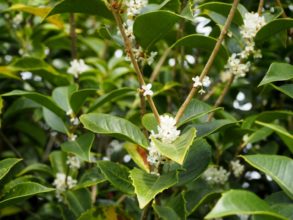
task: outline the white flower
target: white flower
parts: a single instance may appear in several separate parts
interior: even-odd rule
[[[163,143],[171,143],[173,142],[178,138],[180,134],[180,130],[177,130],[175,117],[174,119],[173,117],[166,115],[162,115],[164,116],[160,116],[160,124],[157,128],[158,132],[158,134],[156,134],[152,131],[151,137],[152,136],[156,138],[156,139],[160,139]]]
[[[203,178],[210,184],[220,184],[222,185],[226,183],[229,177],[230,173],[222,167],[220,165],[218,168],[215,166],[210,166],[202,175]]]
[[[55,181],[54,179],[53,185],[55,186],[56,190],[56,196],[59,202],[61,202],[63,199],[61,195],[66,189],[70,189],[74,187],[77,183],[77,180],[73,179],[71,176],[67,176],[67,179],[66,176],[64,173],[57,173],[56,176]]]
[[[71,123],[76,126],[80,124],[80,122],[78,118],[76,117],[72,117],[70,120]]]
[[[126,36],[131,40],[134,40],[135,38],[135,37],[133,33],[133,25],[134,21],[130,19],[127,19],[126,23],[123,24],[124,26]]]
[[[73,110],[70,108],[66,113],[66,115],[71,116],[73,114]]]
[[[149,153],[148,151],[147,161],[152,165],[153,169],[151,172],[151,174],[158,175],[159,177],[159,167],[160,165],[163,161],[164,160],[163,157],[157,149],[153,142],[151,140],[150,144],[150,148],[149,146],[148,149]]]
[[[89,70],[89,66],[86,65],[83,59],[78,59],[80,60],[75,59],[74,60],[70,62],[70,66],[71,65],[67,71],[68,73],[73,75],[76,78],[78,78],[79,75],[84,72],[88,70]]]
[[[80,159],[76,156],[67,156],[67,159],[66,164],[69,165],[70,168],[73,169],[79,169],[81,165],[81,163]]]
[[[132,19],[140,13],[142,8],[146,6],[148,4],[148,0],[129,0],[129,2],[128,0],[126,4],[127,6],[127,15],[129,19]]]
[[[244,24],[241,28],[240,32],[245,39],[251,39],[255,37],[257,33],[261,28],[261,27],[265,25],[265,20],[263,16],[259,16],[258,13],[253,13],[246,13],[243,20]]]
[[[77,137],[77,135],[73,134],[69,134],[68,139],[71,141],[75,141]]]
[[[202,85],[205,87],[209,87],[211,83],[210,78],[208,76],[204,77],[204,79],[202,81]]]
[[[150,84],[142,85],[142,89],[144,92],[143,91],[143,96],[148,96],[146,95],[151,96],[153,95],[153,91],[151,90],[152,86],[152,84],[148,83]]]
[[[150,65],[154,62],[154,59],[157,54],[158,53],[153,51],[149,54],[151,55],[147,58],[147,62],[149,66]]]
[[[220,78],[222,82],[226,82],[231,78],[232,74],[230,71],[222,71],[220,74]]]
[[[192,81],[194,81],[193,87],[195,88],[201,86],[202,86],[202,82],[200,81],[200,77],[198,76],[195,77],[194,78],[193,76]]]
[[[230,58],[229,56],[228,62],[225,67],[228,72],[235,75],[237,77],[245,77],[246,73],[249,71],[250,63],[248,62],[244,64],[243,64],[239,58],[236,58],[237,55],[234,52]]]
[[[233,173],[236,178],[237,176],[237,178],[241,176],[244,171],[245,168],[242,164],[241,165],[239,160],[234,160],[236,161],[231,161],[230,163],[232,170]]]

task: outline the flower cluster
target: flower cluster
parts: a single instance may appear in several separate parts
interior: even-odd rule
[[[71,74],[76,78],[78,78],[79,75],[84,72],[89,70],[89,66],[86,65],[83,59],[78,59],[80,60],[75,59],[74,60],[70,62],[70,66],[67,71],[67,73]]]
[[[213,185],[214,184],[218,184],[222,185],[226,183],[228,179],[230,174],[227,170],[220,166],[218,167],[214,166],[210,166],[202,175],[202,176],[208,183]]]
[[[242,164],[241,165],[239,160],[234,160],[236,161],[232,161],[230,162],[231,168],[233,173],[236,178],[240,177],[243,173],[245,168]]]
[[[193,77],[192,80],[194,82],[193,85],[194,88],[201,87],[201,90],[199,92],[200,94],[204,94],[205,93],[205,89],[204,91],[203,87],[207,87],[206,88],[210,86],[211,82],[209,77],[205,76],[202,81],[199,76],[195,76],[197,77]]]
[[[81,165],[81,163],[80,159],[76,156],[67,156],[67,159],[66,164],[69,165],[70,168],[73,169],[79,169]]]
[[[74,125],[76,126],[79,125],[80,121],[79,120],[75,115],[72,109],[70,109],[66,112],[66,116],[67,114],[70,118],[70,122]]]
[[[164,115],[160,116],[160,124],[161,125],[157,126],[158,133],[155,133],[152,129],[151,133],[150,138],[155,138],[165,143],[169,144],[173,142],[178,138],[180,134],[180,130],[177,129],[176,124],[176,120],[172,117],[167,115]],[[165,159],[160,153],[157,149],[154,143],[151,140],[150,147],[147,149],[149,150],[149,154],[147,158],[148,162],[154,167],[153,173],[157,175],[159,175],[158,169],[160,164],[162,164],[165,160]]]
[[[144,7],[148,4],[148,0],[130,0],[126,3],[127,9],[127,15],[128,19],[132,19],[136,16],[139,15],[143,7]]]
[[[152,86],[152,84],[148,83],[150,84],[142,85],[143,95],[144,96],[152,96],[153,95],[153,91],[151,90]]]
[[[73,179],[71,176],[67,176],[63,173],[58,173],[57,172],[56,177],[53,183],[53,184],[56,188],[56,197],[60,203],[63,200],[62,195],[63,192],[67,190],[65,189],[70,189],[74,187],[77,183],[77,180]]]
[[[256,50],[255,47],[254,37],[255,37],[257,33],[265,23],[264,17],[252,12],[253,13],[246,13],[245,16],[244,21],[244,25],[240,28],[240,32],[244,40],[245,44],[245,48],[241,52],[236,54],[234,53],[228,60],[228,62],[225,67],[225,71],[221,73],[221,79],[223,82],[228,80],[232,75],[233,74],[237,77],[245,77],[246,73],[248,72],[250,67],[250,63],[245,61],[251,54],[255,58],[260,58],[262,57],[261,52],[260,50]]]

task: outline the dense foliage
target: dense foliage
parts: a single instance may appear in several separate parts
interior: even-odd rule
[[[0,212],[0,219],[109,219],[252,219],[256,220],[293,219],[293,159],[293,83],[293,18],[293,3],[289,0],[264,1],[246,0],[241,1],[169,0],[8,0],[0,2]]]

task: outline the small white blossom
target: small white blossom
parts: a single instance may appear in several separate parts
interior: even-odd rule
[[[73,169],[79,169],[81,165],[81,163],[80,159],[76,156],[67,156],[67,159],[66,164],[69,165],[70,168]]]
[[[233,173],[236,178],[237,176],[237,178],[241,176],[244,171],[245,168],[242,164],[241,165],[239,160],[234,160],[236,161],[231,161],[230,163],[232,170]]]
[[[127,6],[127,17],[130,19],[132,19],[139,14],[140,14],[142,8],[146,6],[148,4],[148,0],[129,0],[129,2],[128,0],[126,4]]]
[[[237,77],[245,77],[246,73],[249,71],[250,63],[248,62],[244,64],[243,63],[242,64],[240,59],[235,56],[238,56],[234,53],[230,58],[229,56],[228,62],[225,67],[227,72],[231,74],[233,74]]]
[[[77,137],[77,135],[73,134],[69,134],[68,139],[71,141],[75,141]]]
[[[203,178],[210,184],[220,184],[222,185],[226,183],[229,177],[230,173],[222,167],[220,166],[218,167],[214,166],[210,166],[202,175]]]
[[[211,83],[210,79],[207,75],[206,77],[204,77],[202,81],[202,85],[205,87],[209,87]]]
[[[160,165],[163,161],[163,157],[157,149],[153,142],[151,140],[150,145],[150,147],[148,147],[148,153],[147,160],[153,168],[153,171],[150,173],[156,175],[160,175],[159,172],[159,167]]]
[[[202,86],[202,82],[200,81],[200,77],[198,76],[195,77],[194,78],[193,76],[192,81],[194,81],[193,86],[194,88]]]
[[[127,19],[126,23],[123,24],[125,31],[126,36],[131,40],[134,40],[135,38],[134,34],[133,33],[133,25],[134,21],[130,19]]]
[[[241,28],[240,32],[245,39],[251,39],[255,37],[257,33],[265,24],[265,20],[263,16],[259,16],[258,13],[253,13],[253,12],[251,13],[245,13],[244,20],[243,19],[244,24]]]
[[[76,117],[74,117],[70,119],[70,122],[74,125],[76,126],[80,124],[80,122],[78,118]]]
[[[86,65],[83,59],[78,59],[80,60],[75,59],[74,60],[70,62],[70,66],[71,65],[67,71],[68,73],[73,75],[76,78],[78,78],[79,75],[84,72],[88,70],[89,70],[89,66]]]
[[[220,74],[220,78],[222,82],[226,82],[231,78],[232,74],[230,71],[222,71]]]
[[[155,58],[157,54],[158,53],[153,51],[149,54],[151,55],[147,58],[147,62],[149,66],[150,65],[154,62],[154,58]]]
[[[143,91],[143,96],[152,96],[153,95],[153,91],[151,90],[152,86],[152,84],[148,83],[150,84],[142,85],[142,89],[144,92]]]
[[[56,177],[54,181],[53,184],[55,186],[56,190],[56,197],[60,203],[63,199],[61,194],[67,189],[71,189],[72,188],[77,184],[77,180],[73,179],[71,176],[67,176],[67,179],[66,176],[64,173],[58,173],[57,172]]]
[[[160,116],[160,124],[157,128],[158,132],[156,135],[152,130],[152,132],[151,136],[157,139],[160,139],[163,143],[167,143],[169,144],[173,142],[178,138],[180,134],[180,130],[177,130],[175,118],[172,117],[168,115],[162,115],[164,116]]]
[[[13,25],[15,28],[19,26],[23,21],[23,14],[21,13],[19,13],[15,16],[14,16],[13,20],[12,18]]]
[[[66,113],[67,116],[69,116],[73,115],[73,110],[70,108]]]

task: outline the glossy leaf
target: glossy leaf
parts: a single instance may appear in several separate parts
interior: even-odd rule
[[[47,174],[51,176],[53,176],[53,174],[52,170],[48,165],[40,163],[33,163],[35,164],[31,164],[26,167],[17,174],[17,176],[19,176],[32,172],[39,172]]]
[[[262,41],[274,36],[278,33],[287,29],[289,29],[293,27],[293,19],[289,18],[281,18],[272,21],[268,23],[259,30],[255,37],[255,40],[258,41]]]
[[[47,7],[35,7],[22,4],[14,4],[8,9],[11,10],[15,10],[25,12],[38,16],[44,19],[51,10],[51,8]],[[54,24],[60,28],[63,28],[64,24],[63,24],[62,20],[60,20],[59,16],[58,16],[54,15],[56,16],[52,16],[48,18],[47,17],[48,22]]]
[[[8,173],[12,168],[14,166],[22,160],[23,159],[11,158],[6,158],[8,159],[4,159],[0,161],[0,180],[8,174]]]
[[[61,147],[62,151],[69,153],[71,153],[79,157],[83,160],[90,162],[91,161],[90,156],[90,151],[94,141],[95,137],[95,135],[91,133],[87,133],[78,137],[76,141],[69,141],[62,144],[61,143]]]
[[[147,159],[148,152],[143,148],[138,145],[128,142],[123,145],[124,148],[131,157],[134,162],[142,169],[148,172],[149,172],[150,168]]]
[[[67,127],[62,119],[57,115],[53,112],[47,109],[48,108],[43,108],[43,113],[44,119],[49,127],[54,130],[65,134],[69,134],[68,128]]]
[[[265,76],[262,80],[259,85],[260,86],[273,82],[278,81],[282,81],[289,80],[293,78],[293,65],[292,65],[285,63],[279,63],[275,62],[271,64]]]
[[[116,188],[123,192],[128,194],[132,194],[134,193],[134,189],[132,185],[131,181],[129,177],[129,170],[127,167],[120,164],[108,161],[98,161],[98,165],[105,178]]]
[[[173,143],[169,144],[164,143],[154,138],[151,138],[156,147],[161,154],[178,163],[182,165],[189,149],[192,144],[194,139],[196,135],[196,129],[194,128],[190,128],[189,130],[179,136]]]
[[[73,85],[62,87],[58,87],[53,90],[52,95],[53,100],[57,103],[60,108],[61,108],[66,112],[70,110],[71,109],[70,100],[71,95],[76,91],[77,91],[78,87],[76,84],[73,84]]]
[[[285,128],[279,125],[271,123],[266,123],[258,121],[256,121],[256,124],[258,124],[271,129],[276,132],[288,137],[289,138],[293,140],[293,135],[288,132]]]
[[[54,174],[59,173],[57,172],[66,173],[67,171],[67,166],[66,164],[67,158],[65,153],[60,151],[53,151],[49,156],[49,158]]]
[[[148,147],[148,142],[146,138],[139,128],[127,120],[122,118],[105,114],[95,113],[88,113],[90,114],[85,114],[80,117],[80,120],[84,127],[89,130],[96,133],[104,134],[119,138],[121,138],[130,141],[146,148]]]
[[[242,190],[230,190],[222,194],[222,196],[211,211],[204,217],[207,219],[219,218],[231,215],[247,214],[250,215],[266,215],[275,217],[277,219],[286,219],[286,218],[273,211],[268,204],[253,193],[248,191]]]
[[[12,91],[4,94],[1,96],[20,96],[25,97],[32,100],[41,105],[47,108],[53,112],[57,115],[61,117],[62,117],[66,114],[65,113],[62,109],[57,106],[55,102],[51,99],[51,97],[35,92],[31,92],[19,90],[14,90]]]
[[[247,156],[242,156],[244,160],[250,164],[252,166],[270,176],[286,193],[292,200],[293,198],[293,176],[287,174],[290,174],[293,168],[293,160],[289,158],[284,156],[274,155],[249,155]]]
[[[0,66],[0,75],[1,77],[5,77],[19,80],[22,79],[17,75],[15,70],[9,66]]]
[[[104,104],[110,102],[115,99],[115,100],[122,96],[125,96],[125,94],[130,94],[134,93],[134,90],[131,88],[123,88],[115,90],[114,90],[104,95],[103,95],[97,99],[95,101],[90,107],[88,111],[89,112],[91,112],[102,106]]]
[[[142,170],[135,168],[134,169],[130,171],[130,177],[133,183],[133,185],[135,189],[135,193],[137,196],[139,204],[139,206],[141,209],[145,207],[151,200],[155,198],[156,195],[171,187],[177,183],[177,176],[175,172],[170,173],[159,176],[153,174],[149,174]]]
[[[201,139],[196,139],[190,148],[187,154],[183,164],[182,167],[183,170],[179,172],[179,179],[178,184],[182,185],[193,181],[197,179],[204,171],[208,166],[210,162],[212,155],[211,148],[210,146],[205,140]],[[194,165],[194,161],[197,161],[196,166]]]
[[[95,15],[103,17],[108,19],[112,19],[113,18],[111,13],[107,8],[103,0],[83,0],[82,4],[81,5],[79,0],[64,0],[57,4],[50,12],[48,16],[55,15],[53,14],[68,13],[83,13],[89,15]]]
[[[0,205],[1,208],[6,206],[16,204],[29,198],[35,195],[43,193],[51,192],[55,190],[56,189],[46,187],[37,183],[31,182],[25,182],[27,183],[22,183],[18,184],[14,187],[6,194],[1,198]]]
[[[81,176],[78,183],[73,189],[73,190],[81,188],[85,188],[96,185],[105,181],[106,181],[105,177],[104,176],[101,172],[101,170],[97,167],[92,167],[94,168],[87,169]]]
[[[157,129],[158,123],[153,113],[148,113],[144,115],[143,114],[142,120],[142,124],[147,130],[151,132],[153,130],[155,132],[157,132]]]
[[[293,99],[293,84],[286,84],[281,86],[277,86],[273,84],[270,84],[273,88],[279,91],[288,96],[292,99]]]
[[[160,218],[160,219],[165,220],[171,220],[169,219],[176,220],[182,220],[172,208],[167,206],[163,206],[155,205],[154,203],[153,207],[155,211]]]
[[[83,89],[78,91],[77,91],[73,93],[72,94],[70,97],[70,105],[73,111],[73,112],[78,113],[82,107],[85,102],[87,97],[93,95],[94,95],[98,92],[97,91],[96,89]]]
[[[146,49],[150,48],[154,44],[161,39],[171,30],[175,23],[182,19],[180,16],[172,12],[168,11],[165,11],[161,10],[163,11],[157,11],[151,12],[138,16],[135,20],[133,28],[134,34],[137,40],[142,47]]]

